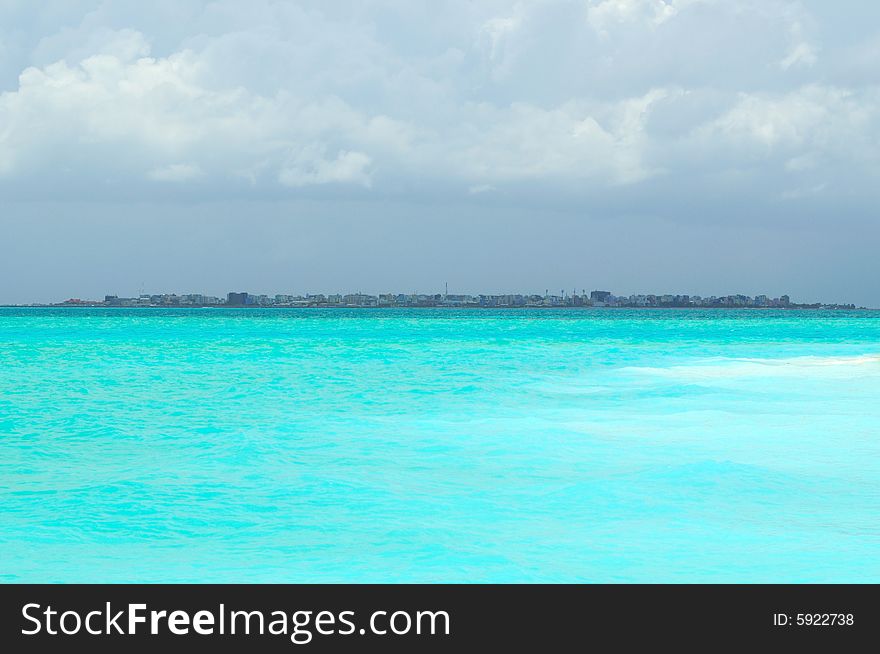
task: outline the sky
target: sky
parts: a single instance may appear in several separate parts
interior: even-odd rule
[[[511,0],[157,1],[0,0],[0,303],[20,303],[147,293],[443,292],[528,292],[606,289],[619,293],[790,294],[793,300],[880,304],[880,2],[766,0]]]

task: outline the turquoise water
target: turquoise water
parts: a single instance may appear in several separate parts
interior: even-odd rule
[[[204,310],[0,309],[0,581],[128,581],[341,582],[345,581],[550,582],[880,582],[880,312],[684,310]]]

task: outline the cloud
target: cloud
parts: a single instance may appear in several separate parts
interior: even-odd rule
[[[789,159],[785,162],[785,170],[793,173],[806,171],[815,168],[817,165],[817,157],[813,154],[806,154],[804,155],[796,156]]]
[[[824,191],[827,185],[825,182],[811,186],[785,190],[780,195],[781,199],[786,200],[796,200],[816,195]]]
[[[468,180],[497,184],[514,181],[552,179],[558,182],[569,180],[592,180],[596,182],[632,183],[650,176],[653,172],[646,168],[642,159],[642,151],[645,144],[644,121],[652,103],[666,93],[661,90],[652,90],[643,96],[612,103],[568,102],[557,107],[545,108],[522,102],[501,108],[484,105],[468,108],[466,113],[472,123],[452,132],[451,167]]]
[[[369,187],[371,182],[368,168],[371,162],[370,157],[363,153],[342,151],[332,160],[313,156],[307,152],[298,154],[293,161],[282,169],[279,175],[279,181],[286,186],[299,187],[315,184],[340,183],[354,183]]]
[[[497,190],[494,186],[487,184],[480,184],[469,187],[468,192],[471,195],[478,195],[484,193],[489,193],[493,191]]]
[[[290,3],[255,2],[246,10],[236,2],[193,2],[159,4],[153,13],[110,3],[79,15],[72,4],[60,3],[41,20],[61,20],[54,28],[43,24],[32,40],[0,38],[12,61],[26,61],[12,86],[0,94],[0,181],[48,192],[63,181],[83,190],[107,181],[138,194],[142,181],[201,181],[195,192],[209,194],[216,188],[246,194],[342,184],[363,193],[402,195],[435,187],[468,189],[522,185],[551,197],[561,186],[586,198],[663,177],[669,190],[692,175],[759,167],[789,175],[803,159],[818,176],[825,166],[849,166],[854,180],[869,176],[877,166],[878,96],[876,85],[849,86],[826,79],[838,48],[821,43],[815,21],[802,6],[782,1],[630,0],[452,3],[443,9],[390,2]],[[870,51],[868,44],[845,53]]]
[[[141,57],[143,36],[129,31],[126,35],[139,47],[119,48],[117,54],[92,55],[72,65],[62,60],[42,68],[30,67],[21,73],[17,90],[0,94],[0,172],[6,175],[45,175],[59,168],[85,175],[124,174],[127,169],[148,168],[150,180],[183,181],[206,175],[220,177],[281,167],[291,151],[309,152],[314,143],[364,143],[378,126],[336,98],[302,99],[283,91],[267,97],[240,87],[216,86],[206,82],[208,61],[194,51],[184,50],[163,58]],[[287,183],[296,178],[296,185],[333,181],[363,183],[368,155],[353,150],[343,152],[336,161],[299,162],[300,175],[285,166],[281,178]]]
[[[797,43],[780,63],[780,67],[785,71],[794,66],[811,66],[815,64],[817,60],[817,56],[813,47],[806,43]]]
[[[793,43],[785,57],[780,62],[780,67],[784,72],[794,67],[811,67],[817,62],[818,58],[816,48],[807,41],[804,28],[800,21],[796,20],[791,25],[789,30]]]
[[[810,84],[786,93],[742,93],[732,107],[717,117],[694,130],[694,146],[706,152],[735,153],[754,162],[764,159],[775,164],[780,156],[786,156],[788,171],[816,167],[821,159],[849,160],[854,171],[878,156],[877,142],[874,136],[880,128],[880,98],[876,89],[859,92],[828,86]]]
[[[635,22],[643,22],[654,26],[659,25],[673,17],[686,2],[681,2],[658,0],[597,0],[589,3],[587,11],[587,22],[602,35],[607,36],[610,30]]]
[[[150,180],[185,181],[199,177],[264,179],[271,172],[284,187],[300,187],[333,183],[371,187],[373,166],[406,175],[420,172],[477,183],[549,178],[633,181],[648,175],[639,158],[641,116],[650,101],[647,96],[610,103],[571,101],[549,108],[521,102],[504,105],[466,102],[450,108],[444,120],[415,125],[377,112],[359,110],[333,94],[299,97],[292,88],[265,95],[241,87],[216,84],[211,59],[202,52],[183,50],[161,58],[143,56],[146,39],[130,30],[116,34],[115,54],[96,54],[73,64],[62,61],[22,71],[17,90],[0,94],[0,117],[6,129],[0,135],[1,171],[8,176],[44,173],[47,164],[83,174],[124,174],[126,169],[148,168]],[[133,42],[127,49],[122,42],[126,37]]]
[[[148,178],[155,181],[172,182],[183,182],[193,180],[203,176],[204,173],[200,167],[194,164],[178,163],[153,169],[147,173]]]

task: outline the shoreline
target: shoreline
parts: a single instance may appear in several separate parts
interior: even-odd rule
[[[287,310],[306,310],[321,309],[344,310],[348,309],[371,310],[466,310],[486,311],[501,310],[595,310],[599,311],[612,310],[725,310],[774,311],[805,310],[814,311],[874,311],[879,309],[868,307],[848,307],[829,305],[794,305],[783,307],[725,306],[600,306],[452,306],[439,305],[429,306],[371,306],[330,304],[297,306],[287,305],[269,305],[265,306],[243,305],[146,305],[126,305],[84,304],[0,304],[0,309],[106,309],[117,310],[184,309]]]

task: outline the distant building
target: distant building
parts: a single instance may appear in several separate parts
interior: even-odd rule
[[[107,306],[134,306],[138,303],[134,299],[130,298],[119,297],[114,295],[106,295],[103,304]]]
[[[481,294],[477,295],[438,293],[430,294],[386,293],[375,295],[360,293],[310,294],[302,295],[278,294],[273,296],[243,292],[229,292],[225,299],[198,293],[176,294],[172,293],[144,294],[134,298],[107,294],[103,300],[84,300],[72,298],[60,304],[65,305],[117,307],[198,307],[224,305],[232,307],[480,307],[493,308],[520,307],[668,307],[740,308],[744,307],[854,309],[853,304],[792,303],[788,295],[772,298],[763,293],[753,297],[741,294],[703,297],[679,294],[615,296],[611,291],[593,290],[588,297],[585,290],[579,295],[575,289],[569,294],[563,290],[560,295],[553,295],[546,289],[544,294]]]

